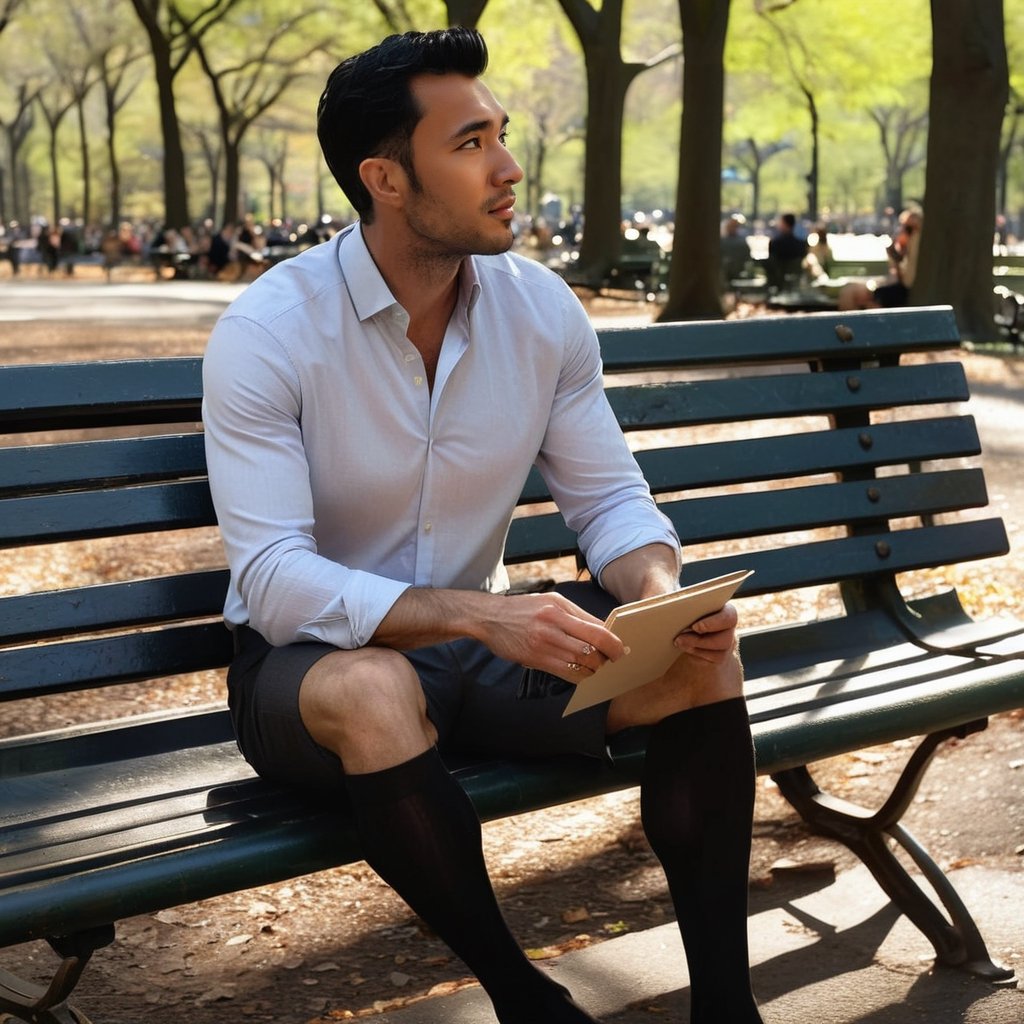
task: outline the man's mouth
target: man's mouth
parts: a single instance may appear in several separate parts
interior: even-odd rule
[[[505,220],[511,220],[513,216],[513,209],[517,198],[513,194],[503,198],[489,208],[488,212],[493,215]]]

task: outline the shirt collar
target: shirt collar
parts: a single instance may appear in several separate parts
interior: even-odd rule
[[[367,247],[359,223],[345,231],[340,239],[338,257],[350,298],[359,320],[364,321],[385,310],[399,306],[376,265]],[[463,261],[460,273],[460,306],[464,301],[466,316],[471,313],[480,295],[481,285],[475,257],[471,256]]]
[[[479,298],[482,288],[477,263],[477,257],[471,256],[464,260],[460,272],[459,292],[460,296],[460,303],[464,302],[464,306],[467,317],[471,314]]]
[[[356,224],[344,232],[339,245],[338,258],[353,307],[360,321],[365,321],[380,312],[398,305],[376,265],[365,243],[360,224]]]

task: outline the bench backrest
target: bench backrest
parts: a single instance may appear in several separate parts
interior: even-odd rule
[[[717,323],[681,323],[601,332],[610,401],[659,500],[678,528],[689,558],[684,582],[743,567],[756,570],[743,593],[750,595],[831,584],[847,585],[848,600],[865,581],[891,580],[896,573],[1001,554],[1008,546],[999,519],[944,520],[947,514],[988,503],[981,469],[962,462],[981,451],[973,419],[955,407],[969,396],[962,364],[929,356],[959,344],[953,315],[944,307],[845,315],[827,314]],[[230,640],[219,619],[227,577],[220,558],[205,472],[200,419],[200,359],[171,359],[0,368],[0,503],[0,543],[12,556],[27,546],[52,545],[43,579],[4,581],[0,599],[0,701],[221,668],[230,658]],[[545,483],[535,472],[528,482],[508,538],[507,561],[527,574],[552,559],[568,560],[561,574],[574,572],[575,537],[552,507]],[[68,555],[64,545],[107,544],[88,578],[51,590]],[[162,534],[187,530],[185,564],[158,558]],[[130,550],[117,577],[106,583],[111,552]],[[901,367],[900,358],[914,352],[926,354]]]

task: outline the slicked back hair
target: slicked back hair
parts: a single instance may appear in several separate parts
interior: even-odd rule
[[[396,160],[407,174],[414,188],[420,188],[412,163],[411,137],[423,114],[414,101],[410,86],[413,77],[423,74],[459,74],[475,78],[484,73],[489,55],[483,37],[474,29],[459,27],[427,32],[408,32],[389,36],[375,46],[343,61],[331,72],[317,108],[317,135],[328,167],[356,212],[367,224],[373,221],[372,199],[360,178],[359,166],[366,158],[383,157]]]

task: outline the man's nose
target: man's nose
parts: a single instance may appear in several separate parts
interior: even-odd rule
[[[524,176],[523,169],[508,150],[503,150],[502,158],[495,170],[495,180],[501,184],[515,184],[522,180]]]

